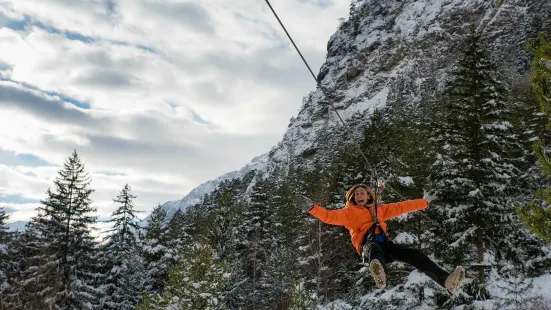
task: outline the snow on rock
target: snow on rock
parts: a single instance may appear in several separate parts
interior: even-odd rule
[[[181,200],[165,202],[162,207],[167,213],[167,218],[170,218],[179,210],[185,211],[187,207],[200,203],[205,195],[215,190],[220,184],[222,182],[226,180],[236,179],[242,179],[248,172],[255,170],[264,170],[267,158],[267,154],[256,157],[249,163],[239,170],[227,173],[214,180],[210,180],[200,185],[191,191],[184,197]],[[146,226],[150,216],[147,216],[141,223],[142,228]]]
[[[28,222],[24,221],[16,221],[14,222],[6,223],[7,228],[8,226],[8,231],[13,232],[20,231],[24,231],[26,226]]]
[[[360,140],[367,117],[376,109],[394,103],[396,90],[406,84],[411,85],[412,93],[408,96],[418,102],[432,86],[429,81],[434,81],[440,89],[445,85],[461,51],[461,45],[471,23],[479,23],[479,29],[484,32],[492,57],[507,69],[504,75],[512,82],[521,78],[530,61],[523,44],[527,38],[541,30],[551,28],[551,3],[547,0],[508,0],[497,6],[496,1],[476,0],[357,0],[356,8],[328,40],[326,61],[319,70],[318,78],[324,91],[318,88],[305,95],[301,108],[296,116],[292,117],[282,140],[267,153],[256,158],[240,170],[228,173],[216,179],[203,183],[180,200],[167,202],[163,206],[170,217],[178,210],[200,202],[203,196],[216,188],[222,180],[237,178],[254,169],[266,175],[285,176],[291,167],[302,169],[311,168],[314,162],[328,162],[343,141]],[[348,126],[343,126],[339,114]],[[529,22],[538,19],[538,23]]]
[[[396,243],[401,244],[410,244],[416,241],[418,241],[418,238],[409,233],[405,232],[401,232],[392,240]]]
[[[529,290],[531,295],[535,297],[541,296],[551,301],[551,274],[547,274],[536,278],[531,279],[533,280],[532,285],[533,285],[532,289]]]
[[[316,308],[318,310],[351,310],[355,308],[351,305],[341,300],[335,300],[325,305],[321,305]]]
[[[407,186],[414,185],[414,181],[413,181],[412,177],[408,176],[404,177],[398,177],[399,181],[402,185]]]

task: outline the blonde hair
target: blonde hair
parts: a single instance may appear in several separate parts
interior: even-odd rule
[[[370,196],[370,201],[369,199],[368,204],[372,204],[375,202],[376,198],[374,191],[368,185],[362,184],[357,184],[348,190],[345,197],[346,201],[346,206],[351,205],[357,204],[354,197],[354,193],[356,189],[361,188],[365,189]]]

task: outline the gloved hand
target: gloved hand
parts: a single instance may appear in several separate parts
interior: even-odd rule
[[[427,200],[429,203],[429,204],[434,200],[438,200],[436,199],[440,198],[435,195],[431,194],[431,191],[426,191],[425,189],[423,198]]]
[[[294,200],[294,206],[304,211],[304,212],[308,212],[309,210],[313,208],[314,204],[312,200],[307,197],[303,196],[296,196]]]

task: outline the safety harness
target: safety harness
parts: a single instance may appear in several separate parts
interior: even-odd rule
[[[387,239],[389,239],[384,230],[381,226],[379,221],[377,217],[377,203],[375,203],[373,208],[371,209],[370,210],[374,221],[373,223],[368,230],[368,234],[365,238],[367,242],[367,240],[371,241],[384,242],[389,240]],[[377,233],[377,228],[379,228],[380,233]]]
[[[370,241],[385,242],[390,239],[381,226],[377,216],[377,210],[379,202],[377,198],[379,196],[376,192],[376,197],[372,197],[374,203],[373,208],[369,209],[371,213],[373,220],[373,224],[369,227],[368,231],[368,235],[363,239],[366,241]],[[379,181],[376,188],[376,191],[382,190],[385,186]],[[377,233],[377,228],[379,228],[380,233]]]

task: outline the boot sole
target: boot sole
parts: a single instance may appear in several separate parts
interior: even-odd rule
[[[382,266],[378,260],[375,260],[370,263],[370,271],[372,276],[373,276],[376,286],[380,289],[384,289],[386,286],[386,276],[384,270]]]
[[[464,269],[459,269],[459,271],[457,275],[453,280],[448,290],[453,293],[455,292],[465,277],[465,273]]]

